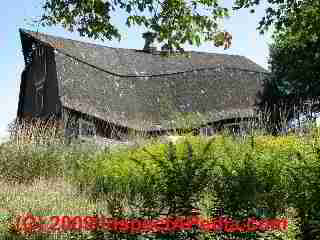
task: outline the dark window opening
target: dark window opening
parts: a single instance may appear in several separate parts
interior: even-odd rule
[[[66,112],[64,113],[65,115],[65,133],[66,137],[70,140],[73,138],[77,138],[79,133],[79,123],[78,118]]]
[[[79,128],[80,132],[79,130],[81,136],[95,136],[96,134],[96,129],[94,123],[88,121],[82,120],[81,119]]]
[[[240,124],[238,123],[235,123],[231,124],[227,124],[223,127],[231,134],[233,134],[237,135],[242,133],[243,132]]]
[[[214,129],[211,127],[202,127],[204,128],[200,128],[200,134],[204,136],[212,136],[214,133]]]
[[[37,89],[36,90],[36,110],[38,114],[42,114],[42,113],[44,106],[44,89],[45,88],[41,87]]]

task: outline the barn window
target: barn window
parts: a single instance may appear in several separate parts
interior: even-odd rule
[[[74,115],[71,114],[66,111],[64,112],[65,116],[64,118],[66,122],[64,123],[66,124],[65,131],[65,135],[70,139],[78,137],[79,131],[79,123],[78,118]]]
[[[204,136],[212,136],[214,133],[213,128],[209,127],[202,127],[204,128],[200,128],[200,134]]]
[[[239,135],[241,134],[245,134],[245,130],[241,124],[239,123],[232,123],[230,124],[224,124],[224,129],[225,129],[231,134]]]
[[[96,134],[96,129],[94,123],[89,121],[84,121],[86,120],[81,119],[79,123],[80,123],[79,128],[80,131],[79,132],[81,136],[95,136]]]
[[[43,86],[40,86],[36,88],[36,110],[38,114],[41,114],[43,110],[44,106],[44,90]]]

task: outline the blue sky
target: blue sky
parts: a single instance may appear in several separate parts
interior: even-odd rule
[[[0,138],[5,135],[8,124],[15,118],[17,110],[21,73],[24,67],[24,63],[19,35],[19,28],[24,28],[54,35],[64,37],[101,44],[112,47],[129,48],[142,48],[144,44],[141,34],[145,30],[139,27],[129,28],[125,27],[125,19],[124,15],[119,13],[115,14],[113,22],[119,27],[124,36],[122,42],[114,41],[109,41],[103,42],[82,38],[76,33],[70,33],[60,27],[47,27],[33,26],[32,19],[41,15],[42,10],[41,7],[42,0],[12,0],[12,1],[3,1],[0,18],[0,45],[1,49],[0,60],[0,87]],[[266,6],[262,5],[256,9],[255,14],[250,14],[248,10],[234,11],[229,19],[224,20],[223,29],[229,31],[233,36],[233,40],[231,49],[225,50],[221,48],[217,48],[211,43],[204,43],[200,48],[195,47],[185,46],[185,50],[194,50],[208,52],[212,52],[241,55],[246,56],[260,65],[267,68],[268,54],[268,46],[271,42],[270,33],[261,36],[256,29],[258,22],[264,14]],[[231,6],[231,0],[224,1],[222,0],[226,6]]]

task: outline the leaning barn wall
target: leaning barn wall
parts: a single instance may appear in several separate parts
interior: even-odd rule
[[[32,55],[32,62],[26,66],[23,75],[22,73],[21,85],[24,85],[21,89],[22,93],[22,99],[19,99],[20,103],[18,115],[25,119],[29,119],[41,117],[42,118],[48,118],[54,116],[61,120],[61,104],[58,95],[58,84],[57,80],[53,49],[40,45],[36,45]]]

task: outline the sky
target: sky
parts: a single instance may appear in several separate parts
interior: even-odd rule
[[[113,22],[120,30],[123,36],[120,42],[116,40],[103,42],[81,37],[76,32],[72,33],[58,26],[46,27],[42,27],[33,23],[33,19],[41,16],[43,0],[12,0],[2,2],[0,18],[0,90],[0,141],[8,135],[7,128],[9,123],[13,121],[16,116],[17,110],[21,76],[24,66],[24,61],[21,49],[21,45],[19,33],[19,28],[23,28],[77,40],[100,44],[111,47],[143,49],[144,41],[141,36],[145,29],[138,27],[133,27],[129,28],[124,25],[126,18],[123,13],[114,13],[113,18]],[[223,21],[222,29],[224,29],[231,33],[233,37],[231,49],[225,50],[221,48],[217,48],[211,43],[206,43],[198,47],[185,46],[185,50],[193,50],[207,52],[211,52],[240,55],[245,56],[267,69],[268,67],[268,57],[269,51],[268,47],[271,42],[271,32],[261,36],[256,29],[259,21],[263,17],[266,6],[261,4],[252,15],[247,9],[232,12],[230,18]],[[225,6],[230,7],[232,3],[231,0],[220,0]]]

